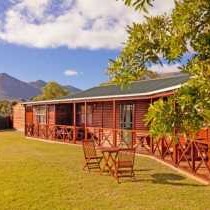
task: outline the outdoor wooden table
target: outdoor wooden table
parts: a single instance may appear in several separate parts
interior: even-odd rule
[[[116,175],[114,173],[116,168],[116,164],[118,153],[120,149],[117,147],[108,147],[106,148],[102,148],[100,149],[103,155],[104,165],[102,169],[102,171],[106,171],[107,168],[109,172],[112,176]]]

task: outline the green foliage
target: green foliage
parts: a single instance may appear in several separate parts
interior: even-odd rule
[[[37,101],[38,100],[47,100],[54,99],[62,97],[67,96],[70,94],[69,90],[68,90],[57,83],[55,82],[50,82],[43,88],[42,93],[42,94],[34,98],[33,100]]]
[[[131,6],[135,8],[137,10],[142,10],[146,12],[147,12],[147,8],[148,6],[152,6],[152,3],[155,1],[153,0],[123,0],[124,2],[127,6]]]
[[[196,132],[203,127],[210,125],[210,0],[184,0],[182,1],[175,1],[175,7],[171,14],[167,15],[152,17],[147,17],[145,22],[141,23],[136,23],[128,28],[128,38],[122,51],[118,58],[114,61],[110,62],[108,70],[111,80],[121,85],[128,84],[132,81],[141,78],[150,70],[150,66],[156,64],[160,64],[163,59],[170,63],[180,62],[181,58],[186,54],[190,54],[191,58],[187,62],[181,69],[190,75],[191,77],[187,83],[175,93],[175,96],[170,98],[166,101],[161,100],[150,107],[149,112],[146,117],[146,121],[150,126],[150,130],[153,136],[174,136],[174,127],[176,127],[176,131],[186,135],[188,139],[194,139]],[[137,9],[141,9],[144,7],[151,6],[152,1],[131,0],[124,1],[126,5],[131,6]],[[175,101],[176,107],[175,109],[170,101]],[[139,8],[134,7],[139,4]]]
[[[11,115],[12,113],[12,109],[13,103],[9,101],[3,100],[5,101],[0,101],[0,116],[2,117],[6,117]]]
[[[210,56],[210,0],[185,0],[183,1],[176,1],[176,5],[171,15],[167,16],[166,15],[153,17],[147,17],[145,22],[141,23],[135,23],[131,26],[128,27],[128,38],[122,51],[115,61],[111,60],[109,64],[108,71],[111,80],[121,85],[139,79],[149,71],[152,64],[161,63],[162,58],[170,63],[177,62],[187,53],[194,53],[194,56],[200,62],[209,58]],[[135,1],[125,1],[126,5],[134,6],[133,4],[141,3],[148,5],[143,1],[139,0]],[[189,65],[193,63],[194,58],[193,57],[188,62]]]
[[[210,125],[210,99],[209,92],[210,88],[209,86],[209,82],[205,81],[196,78],[192,78],[188,83],[183,86],[176,92],[174,96],[169,97],[168,100],[164,101],[160,99],[150,106],[148,112],[145,117],[145,121],[149,126],[151,135],[158,138],[165,137],[169,137],[176,140],[175,135],[180,134],[184,135],[188,140],[194,140],[197,132],[202,128]]]
[[[175,138],[174,134],[176,123],[177,120],[175,111],[173,106],[174,104],[174,102],[172,98],[164,102],[162,99],[161,99],[155,102],[149,108],[148,113],[145,118],[145,120],[146,124],[150,126],[150,132],[153,137],[160,138],[166,137],[171,138]]]
[[[209,125],[210,119],[210,103],[209,96],[207,97],[207,101],[203,100],[203,97],[201,89],[198,83],[196,85],[192,84],[197,81],[191,81],[182,87],[176,92],[174,96],[168,97],[168,99],[164,101],[160,99],[150,106],[148,112],[145,117],[145,121],[147,125],[149,125],[150,132],[153,137],[160,138],[166,137],[174,140],[178,140],[176,138],[177,134],[181,134],[185,136],[189,140],[194,140],[197,132],[202,128]]]

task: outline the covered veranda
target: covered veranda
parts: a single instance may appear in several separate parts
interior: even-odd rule
[[[210,178],[209,152],[210,136],[210,130],[206,128],[199,132],[195,141],[188,141],[182,136],[177,133],[178,140],[175,144],[171,139],[154,139],[150,136],[148,128],[145,124],[144,117],[147,112],[148,108],[152,103],[160,98],[167,99],[181,84],[187,80],[187,76],[135,83],[131,88],[125,91],[121,91],[114,86],[100,87],[93,88],[66,99],[32,102],[24,103],[26,112],[25,117],[25,135],[28,137],[38,138],[66,143],[81,144],[82,140],[90,139],[94,140],[96,145],[100,147],[110,147],[135,148],[137,153],[151,155],[169,163],[176,167],[181,168],[206,179]]]

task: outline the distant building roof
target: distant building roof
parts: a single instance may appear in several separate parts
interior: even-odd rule
[[[161,78],[149,80],[146,80],[136,81],[132,83],[127,87],[123,89],[119,86],[113,84],[111,85],[107,85],[94,87],[65,98],[54,100],[35,102],[30,102],[24,104],[43,103],[53,103],[59,102],[72,101],[94,99],[102,99],[113,98],[139,96],[148,96],[152,95],[169,91],[172,91],[179,88],[179,87],[189,79],[189,76],[185,74],[181,75],[167,78]]]

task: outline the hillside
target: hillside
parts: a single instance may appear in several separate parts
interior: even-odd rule
[[[29,100],[33,97],[38,95],[41,93],[41,89],[47,84],[45,81],[39,80],[32,82],[27,83],[13,77],[5,73],[0,73],[0,100]],[[81,90],[72,86],[64,86],[67,87],[69,89],[72,94],[73,94],[80,91]]]
[[[29,82],[29,84],[36,88],[37,88],[41,90],[41,89],[48,83],[42,80],[38,80],[36,81]],[[68,85],[66,86],[62,86],[64,87],[68,89],[69,89],[70,93],[74,94],[79,92],[82,90],[75,87]]]
[[[34,87],[27,83],[17,79],[5,73],[0,73],[0,99],[3,100],[3,99],[10,100],[25,100],[30,99],[30,98],[39,94],[40,94],[40,90],[39,89]]]

